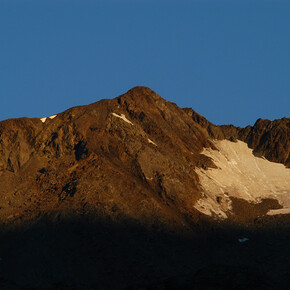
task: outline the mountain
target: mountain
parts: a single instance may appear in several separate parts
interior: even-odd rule
[[[290,168],[290,160],[289,153],[290,149],[289,130],[289,118],[284,118],[272,121],[265,119],[258,119],[252,128],[250,125],[245,128],[234,127],[233,125],[229,125],[217,126],[208,121],[202,116],[191,109],[184,109],[193,119],[196,122],[206,129],[212,138],[221,140],[226,139],[233,141],[237,139],[247,143],[249,148],[253,149],[253,153],[257,156],[264,156],[270,161],[281,163]]]
[[[270,264],[266,262],[261,274],[254,269],[266,253],[260,249],[269,251],[269,245],[260,246],[266,234],[271,243],[280,243],[281,254],[269,253],[270,257],[283,256],[282,250],[289,249],[285,239],[289,234],[290,198],[290,161],[289,118],[271,121],[259,119],[253,127],[240,128],[232,125],[216,126],[190,108],[181,109],[175,104],[165,100],[149,88],[137,87],[112,100],[102,100],[90,105],[71,108],[64,112],[47,118],[29,118],[11,119],[0,122],[0,216],[2,241],[0,247],[2,285],[12,287],[62,288],[138,288],[146,282],[149,288],[168,287],[168,283],[176,288],[185,287],[201,289],[212,274],[225,285],[249,284],[248,288],[255,287],[259,277],[269,270]],[[215,262],[221,263],[220,255],[226,251],[246,252],[241,264],[232,269],[233,257],[225,258],[220,266],[215,265],[202,254],[223,241],[230,247],[220,244],[218,252],[213,252]],[[232,242],[241,234],[256,236],[257,243],[252,245],[250,250],[260,252],[259,260],[250,263],[253,271],[244,259],[251,254]],[[281,270],[269,283],[265,283],[265,290],[279,276],[287,274]],[[175,250],[170,264],[164,257]],[[190,262],[187,257],[199,257],[200,262]],[[276,232],[275,240],[270,233],[274,228]],[[240,279],[234,278],[241,272]],[[282,265],[288,264],[283,260]]]

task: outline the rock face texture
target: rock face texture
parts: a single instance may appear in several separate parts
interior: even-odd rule
[[[232,125],[228,125],[216,126],[194,111],[194,110],[186,108],[185,111],[192,119],[206,129],[209,135],[213,138],[221,140],[226,139],[233,141],[238,139],[247,143],[250,148],[254,149],[254,154],[265,157],[270,161],[282,163],[289,167],[290,167],[290,139],[289,135],[290,129],[290,118],[284,118],[272,121],[263,119],[258,119],[254,125],[255,126],[248,126],[245,128],[236,127]]]
[[[47,118],[44,122],[39,119],[14,119],[1,122],[0,136],[1,140],[0,147],[1,173],[0,180],[0,196],[2,206],[0,220],[5,223],[11,220],[32,219],[36,216],[51,214],[57,210],[66,211],[86,212],[91,210],[101,216],[107,215],[114,219],[131,218],[157,227],[164,223],[178,228],[188,225],[187,219],[195,219],[199,214],[192,206],[199,197],[200,193],[197,175],[193,169],[198,165],[207,166],[212,164],[209,158],[199,155],[203,148],[212,145],[205,129],[195,122],[182,110],[175,105],[164,100],[149,88],[138,87],[113,100],[104,100],[91,105],[73,108],[59,114],[53,119]],[[7,220],[8,215],[12,218]]]
[[[175,277],[172,282],[176,289],[185,286],[192,289],[193,281],[198,281],[198,289],[202,288],[201,280],[208,275],[207,270],[195,271],[208,263],[190,265],[187,257],[196,258],[199,250],[188,253],[180,245],[191,245],[193,240],[179,240],[169,235],[200,235],[205,239],[207,234],[219,236],[214,228],[225,230],[226,226],[238,225],[238,227],[261,227],[281,223],[287,226],[288,216],[266,216],[269,210],[281,209],[282,205],[274,198],[268,198],[258,204],[235,197],[228,201],[232,212],[227,221],[220,221],[216,215],[210,215],[195,205],[206,198],[198,171],[217,170],[217,166],[211,156],[203,154],[204,150],[218,151],[215,140],[243,141],[247,143],[257,157],[264,157],[268,160],[290,166],[289,118],[272,121],[259,119],[253,127],[216,126],[191,109],[181,109],[176,104],[168,102],[147,87],[137,87],[112,100],[102,100],[94,104],[72,108],[49,118],[30,118],[12,119],[0,122],[0,220],[3,237],[0,246],[0,256],[4,255],[8,262],[0,264],[3,286],[52,287],[88,287],[109,288],[140,287],[144,281],[151,281],[149,287],[166,287],[168,277]],[[166,251],[172,251],[174,244],[181,251],[173,259],[175,264],[182,260],[180,267],[172,268],[159,255],[159,249],[166,257]],[[13,259],[6,253],[19,249],[12,255],[20,266],[25,269],[25,259],[32,259],[26,274],[13,276]],[[80,266],[72,266],[71,253],[80,247],[81,256],[74,261]],[[241,268],[255,278],[254,285],[260,274],[250,269]],[[47,262],[42,270],[36,266],[40,258]],[[17,245],[25,235],[30,244]],[[233,283],[238,268],[232,277],[228,277],[229,283]],[[152,267],[164,267],[163,271],[152,271]],[[33,253],[34,247],[39,248],[39,256]],[[155,255],[159,258],[150,260],[147,256]],[[189,267],[190,271],[186,274],[183,267]],[[96,269],[101,272],[100,276],[95,276]],[[110,274],[115,278],[110,285]],[[221,203],[217,194],[215,203]],[[210,243],[202,249],[211,249]],[[134,263],[141,267],[138,273]],[[146,247],[152,243],[154,250]],[[19,251],[30,253],[27,257]],[[70,246],[63,248],[70,239]],[[87,266],[88,272],[81,272]],[[146,262],[142,267],[142,258]],[[55,245],[55,252],[51,252]],[[67,266],[69,270],[62,269]]]
[[[137,87],[112,100],[105,100],[89,105],[70,109],[51,118],[37,119],[24,118],[7,120],[0,123],[0,199],[1,203],[0,220],[3,224],[27,221],[46,215],[52,215],[59,211],[93,212],[101,216],[108,216],[114,219],[132,219],[152,227],[166,226],[175,229],[190,229],[192,224],[206,217],[193,206],[201,198],[202,190],[195,168],[207,169],[216,167],[211,158],[201,153],[204,148],[216,149],[213,140],[244,140],[257,156],[263,156],[269,160],[282,163],[289,167],[289,153],[290,147],[289,132],[290,120],[286,118],[273,121],[259,119],[253,127],[238,128],[231,125],[217,126],[211,123],[191,109],[180,109],[176,104],[167,102],[149,88]]]

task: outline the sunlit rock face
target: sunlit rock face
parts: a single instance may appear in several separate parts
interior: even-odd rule
[[[69,109],[64,112],[45,118],[28,118],[12,119],[0,122],[0,223],[14,225],[32,221],[36,218],[60,216],[59,212],[69,215],[84,215],[92,213],[98,217],[116,220],[133,220],[145,227],[149,227],[191,231],[201,221],[229,219],[236,211],[234,198],[244,202],[236,209],[258,206],[251,209],[253,219],[257,216],[288,212],[289,174],[284,165],[288,165],[289,153],[289,119],[285,118],[273,121],[259,119],[253,127],[239,128],[232,125],[218,126],[214,125],[191,109],[181,109],[175,104],[167,101],[149,88],[143,87],[135,87],[119,97]],[[246,211],[238,216],[249,216]],[[267,204],[262,202],[268,198]],[[268,160],[282,163],[272,163]],[[258,209],[263,205],[263,211]]]
[[[232,141],[239,140],[246,142],[256,156],[264,156],[267,160],[284,164],[286,167],[290,167],[290,140],[289,136],[290,132],[290,118],[284,118],[273,120],[273,121],[265,119],[258,119],[253,126],[248,126],[244,128],[236,127],[232,125],[225,125],[219,126],[215,125],[199,114],[191,109],[187,108],[183,110],[197,123],[202,127],[205,128],[211,138],[221,140],[227,139]]]
[[[277,199],[282,208],[280,209],[273,209],[267,212],[269,215],[290,213],[290,171],[282,164],[271,162],[262,157],[257,157],[253,154],[253,150],[249,148],[247,144],[241,141],[233,142],[226,140],[215,140],[214,143],[216,150],[209,148],[205,148],[201,153],[212,159],[217,168],[210,168],[206,170],[199,168],[196,169],[203,189],[203,197],[199,199],[195,206],[198,210],[205,214],[222,218],[227,218],[232,209],[232,202],[231,198],[236,198],[243,199],[249,202],[258,204],[264,199]]]

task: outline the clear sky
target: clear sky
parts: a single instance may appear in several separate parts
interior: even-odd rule
[[[290,115],[290,1],[269,0],[218,0],[214,1],[202,0],[198,1],[192,0],[91,0],[1,0],[0,5],[0,120],[16,117],[43,117],[52,115],[74,106],[88,104],[102,99],[115,97],[138,85],[148,86],[166,99],[174,102],[181,107],[191,107],[216,124],[233,124],[241,127],[254,123],[257,118],[275,119]]]

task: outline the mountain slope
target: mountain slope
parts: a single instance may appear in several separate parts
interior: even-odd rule
[[[198,154],[203,148],[211,145],[206,132],[174,104],[167,102],[148,88],[138,87],[113,100],[104,100],[94,104],[70,109],[52,119],[46,119],[44,123],[38,119],[20,119],[8,120],[1,123],[1,174],[0,178],[2,206],[0,216],[1,222],[6,223],[8,217],[20,219],[29,219],[59,210],[92,211],[115,218],[133,218],[149,224],[162,223],[164,218],[166,224],[174,226],[185,224],[184,215],[195,215],[196,211],[191,210],[193,202],[199,198],[198,178],[193,168],[199,163],[211,163],[209,159],[202,157]]]
[[[254,125],[255,126],[248,126],[245,128],[236,127],[232,125],[228,125],[216,126],[210,122],[193,110],[186,107],[185,112],[193,118],[193,120],[199,124],[208,131],[208,134],[215,139],[226,139],[234,141],[238,139],[247,143],[249,147],[254,150],[254,154],[258,156],[263,156],[270,161],[277,162],[285,164],[285,166],[290,167],[290,139],[289,135],[290,125],[290,119],[285,117],[281,119],[272,121],[264,119],[258,119]]]
[[[243,129],[232,126],[215,126],[191,109],[180,109],[173,103],[167,102],[149,88],[137,87],[112,100],[105,100],[86,106],[76,107],[59,114],[55,118],[37,119],[24,118],[7,120],[0,123],[0,199],[2,206],[0,213],[0,221],[4,224],[23,222],[47,215],[57,215],[72,212],[79,214],[93,212],[98,216],[108,216],[112,219],[132,219],[150,227],[156,227],[189,230],[201,219],[207,220],[208,216],[194,205],[204,193],[196,168],[217,168],[211,157],[201,154],[204,149],[217,150],[215,139],[245,140],[256,154],[265,156],[268,160],[289,164],[289,118],[274,121],[258,120],[254,126]],[[268,210],[279,207],[276,201],[269,204]]]

